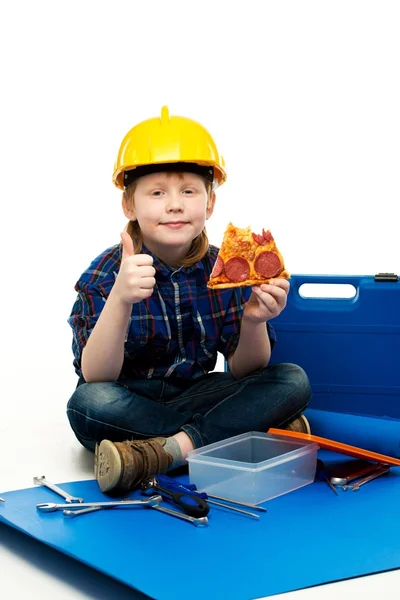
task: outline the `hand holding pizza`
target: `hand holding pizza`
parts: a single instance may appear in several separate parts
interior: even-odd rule
[[[212,289],[234,288],[244,286],[252,286],[252,293],[244,308],[243,319],[257,324],[265,322],[279,315],[286,305],[287,297],[290,285],[288,281],[290,275],[285,267],[283,258],[270,231],[262,228],[262,234],[253,233],[250,228],[237,228],[230,222],[226,229],[222,243],[207,286]]]
[[[278,316],[286,306],[288,292],[290,285],[288,280],[279,278],[277,279],[271,279],[269,283],[252,288],[252,293],[248,301],[245,306],[243,314],[243,318],[253,323],[258,324],[265,322]]]

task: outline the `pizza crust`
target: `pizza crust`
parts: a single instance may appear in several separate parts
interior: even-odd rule
[[[290,280],[290,274],[285,270],[277,276],[269,279],[259,280],[261,279],[247,280],[242,282],[226,283],[216,283],[208,282],[206,287],[213,289],[219,289],[239,287],[254,286],[265,284],[269,283],[272,280],[279,279],[283,279]]]

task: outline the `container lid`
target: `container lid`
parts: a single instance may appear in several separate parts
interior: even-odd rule
[[[275,437],[284,438],[294,440],[314,442],[318,444],[321,448],[353,457],[370,460],[391,465],[400,466],[400,459],[395,458],[360,448],[332,440],[318,436],[285,430],[275,429],[270,429],[269,433]]]

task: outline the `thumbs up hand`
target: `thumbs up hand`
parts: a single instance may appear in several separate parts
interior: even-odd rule
[[[123,232],[120,234],[121,238],[123,247],[122,250],[122,258],[121,262],[123,263],[127,258],[134,255],[133,241],[130,235],[126,232]]]
[[[151,296],[155,285],[155,270],[153,266],[153,258],[146,254],[134,254],[133,242],[130,236],[127,232],[122,232],[121,237],[123,246],[122,251],[121,267],[114,285],[114,293],[124,302],[128,304],[134,304]]]

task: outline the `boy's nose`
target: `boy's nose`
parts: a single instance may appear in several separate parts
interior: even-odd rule
[[[167,210],[182,210],[183,206],[183,199],[180,194],[172,194],[168,197],[167,206]]]

